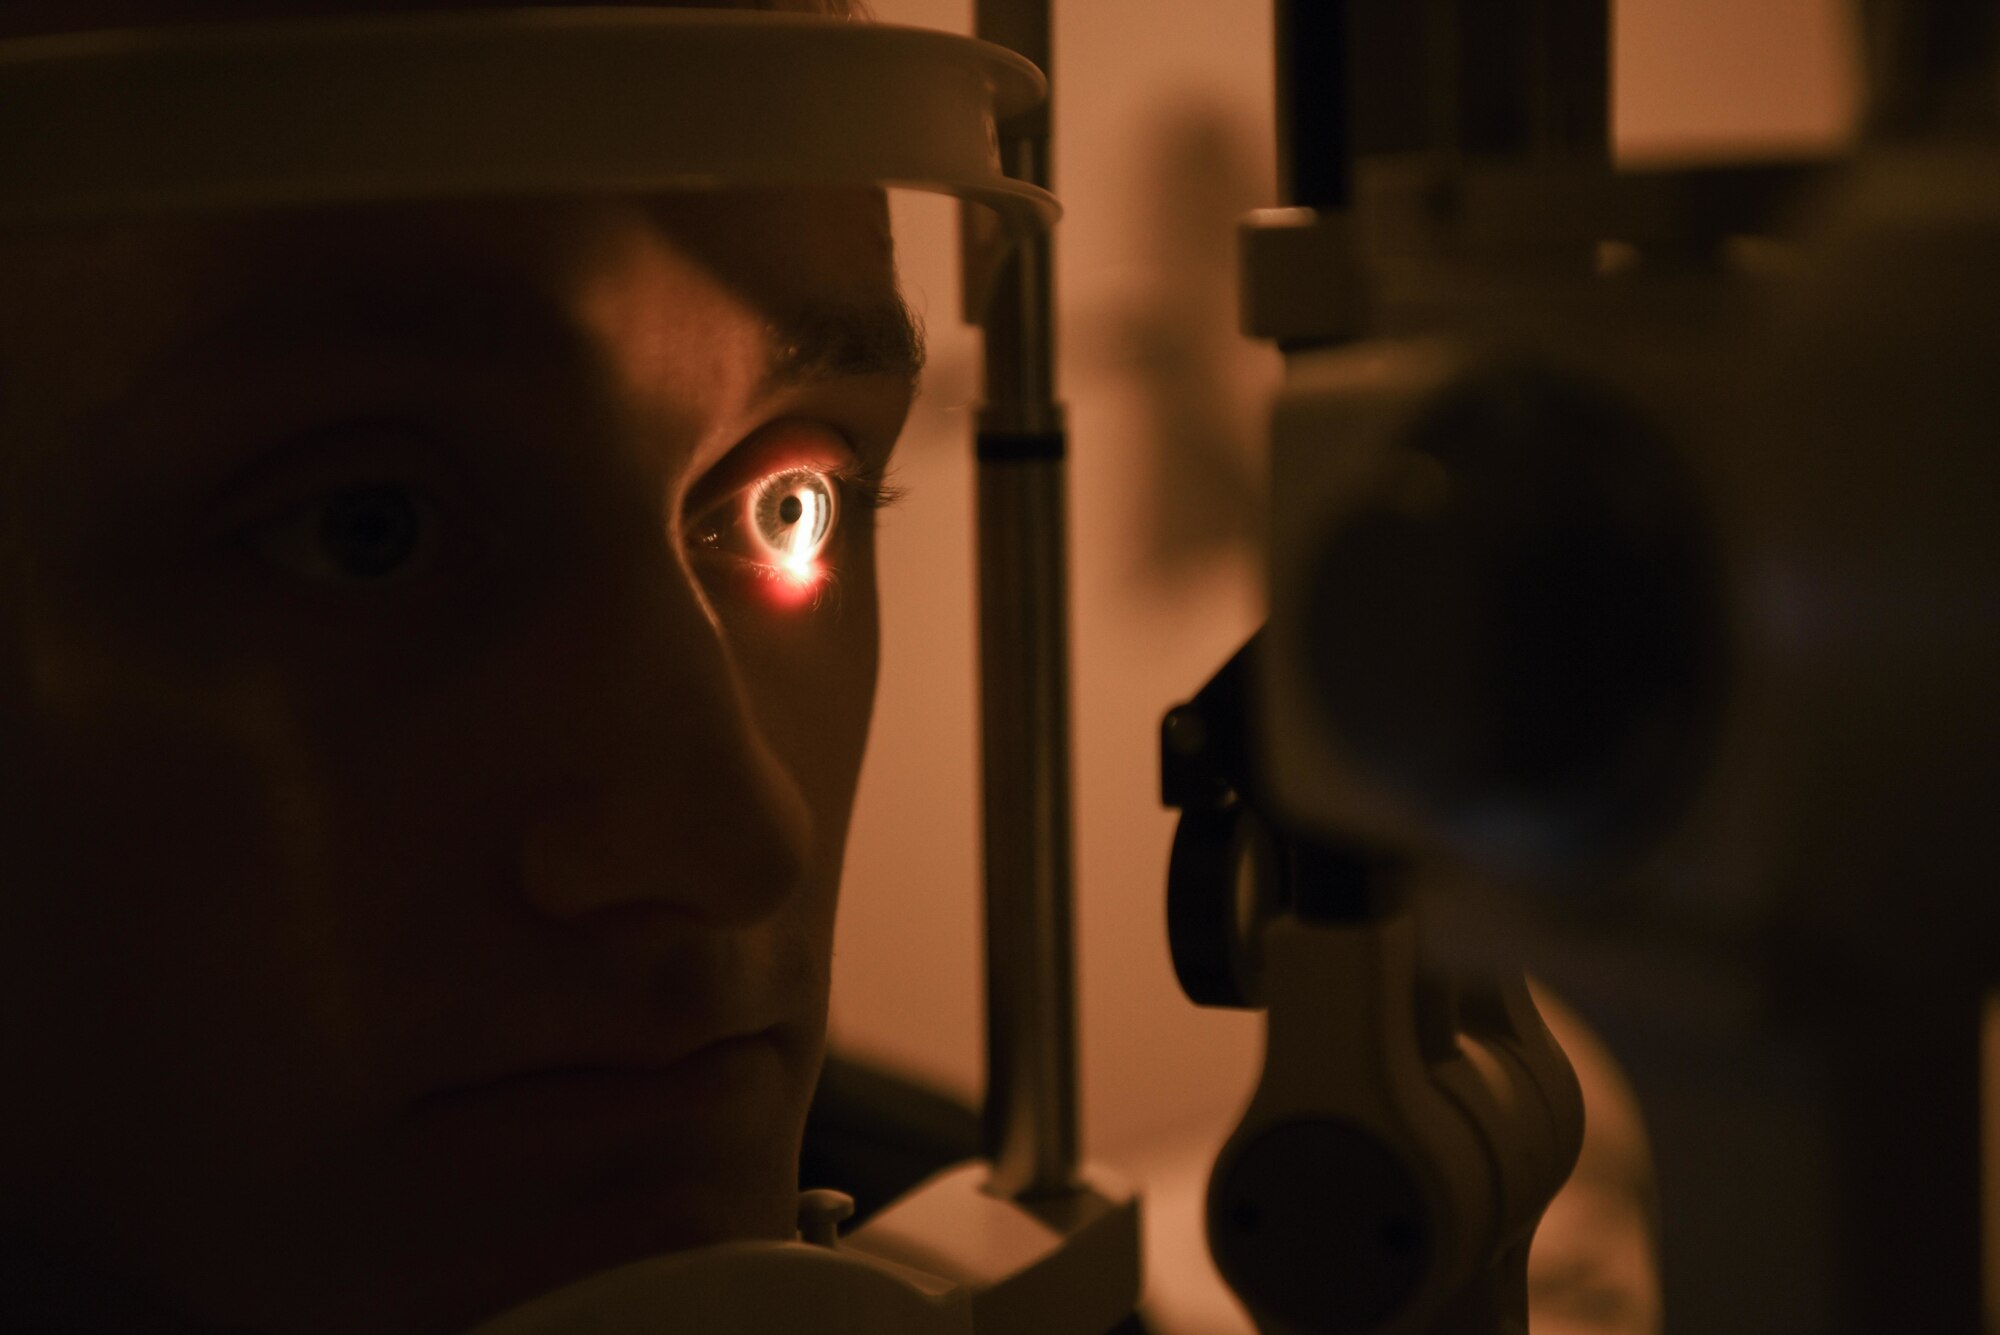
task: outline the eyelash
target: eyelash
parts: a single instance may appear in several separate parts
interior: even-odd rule
[[[842,502],[852,504],[865,513],[878,513],[900,502],[907,494],[907,489],[894,483],[887,471],[847,470],[828,470],[828,475],[842,488]]]

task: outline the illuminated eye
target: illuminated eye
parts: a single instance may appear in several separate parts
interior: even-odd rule
[[[751,532],[771,564],[802,579],[813,573],[832,536],[836,517],[836,486],[826,473],[807,468],[795,468],[772,474],[752,488],[748,501]]]

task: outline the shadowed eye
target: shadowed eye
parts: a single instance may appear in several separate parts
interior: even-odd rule
[[[326,583],[358,587],[387,585],[423,572],[433,559],[438,543],[439,514],[435,502],[424,492],[402,483],[368,483],[344,487],[323,494],[249,531],[249,545],[268,561],[290,573]]]

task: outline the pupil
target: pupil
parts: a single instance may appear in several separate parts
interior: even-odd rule
[[[351,578],[380,578],[393,573],[409,561],[417,546],[421,519],[406,492],[396,487],[369,487],[349,490],[330,500],[320,522],[321,539],[334,566]]]
[[[803,502],[796,494],[785,496],[781,501],[778,508],[778,514],[781,521],[786,524],[795,524],[803,514]]]

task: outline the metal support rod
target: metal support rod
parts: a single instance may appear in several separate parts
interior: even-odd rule
[[[1318,209],[1345,209],[1351,202],[1352,114],[1349,0],[1276,0],[1274,13],[1276,117],[1281,194],[1288,205]]]
[[[1065,426],[1055,390],[1051,243],[1046,231],[1019,237],[995,277],[984,313],[985,396],[978,421],[978,526],[987,996],[986,1153],[995,1165],[989,1191],[1017,1199],[1067,1194],[1075,1189],[1079,1152],[1073,920],[1065,524]],[[976,32],[1050,69],[1049,0],[977,0]],[[1046,105],[999,126],[1001,158],[1009,174],[1048,187],[1050,116]]]

